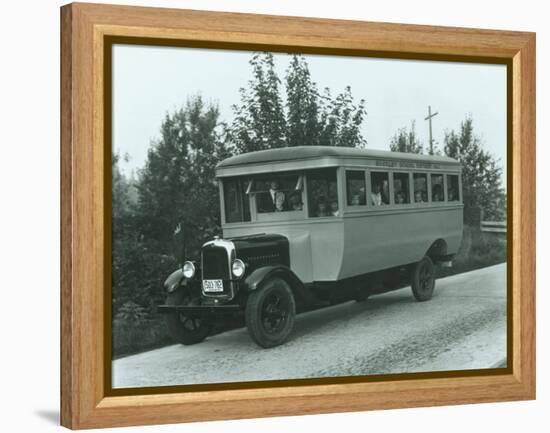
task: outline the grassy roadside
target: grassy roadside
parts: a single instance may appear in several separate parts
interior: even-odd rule
[[[481,232],[479,229],[468,226],[464,226],[462,245],[453,260],[453,266],[449,268],[440,267],[438,271],[438,278],[459,274],[505,262],[507,259],[507,244],[506,237],[501,234],[489,233]]]

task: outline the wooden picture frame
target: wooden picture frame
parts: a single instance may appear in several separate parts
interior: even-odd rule
[[[352,411],[438,405],[535,399],[535,37],[533,33],[256,15],[76,3],[61,7],[61,420],[61,424],[72,429]],[[110,277],[109,224],[110,203],[105,199],[110,165],[106,156],[104,119],[111,115],[110,101],[105,100],[106,51],[110,41],[138,37],[156,45],[190,46],[251,49],[401,58],[505,63],[509,66],[508,167],[510,257],[508,261],[509,297],[508,367],[494,371],[440,375],[420,374],[383,377],[360,381],[319,382],[294,385],[207,388],[186,392],[137,392],[132,395],[113,394],[108,388],[106,358],[110,353],[110,343],[105,337],[110,315],[110,299],[106,299],[105,283]]]

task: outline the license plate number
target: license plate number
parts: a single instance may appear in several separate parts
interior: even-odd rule
[[[204,292],[223,292],[223,284],[222,280],[218,279],[214,280],[203,280],[202,283]]]

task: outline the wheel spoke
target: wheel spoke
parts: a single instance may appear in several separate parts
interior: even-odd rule
[[[182,326],[185,328],[190,329],[188,325],[189,324],[191,320],[190,318],[186,316],[181,316],[180,314],[180,321],[182,322]]]
[[[266,332],[271,334],[279,332],[284,325],[287,316],[284,298],[277,294],[273,294],[265,299],[261,314],[261,322]]]
[[[199,329],[201,326],[201,321],[199,318],[195,318],[187,316],[180,314],[179,317],[180,322],[182,327],[191,331],[195,331]]]

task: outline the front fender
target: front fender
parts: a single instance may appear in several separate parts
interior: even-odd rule
[[[273,277],[278,277],[284,279],[290,286],[297,301],[301,304],[311,304],[315,302],[311,295],[302,282],[294,273],[291,269],[283,265],[274,265],[272,266],[266,266],[255,270],[245,278],[243,284],[246,291],[249,292],[254,291],[261,287],[262,283]]]
[[[280,276],[286,280],[289,278],[292,280],[294,279],[299,280],[289,268],[283,265],[273,265],[271,266],[267,266],[256,269],[250,274],[246,278],[245,276],[244,285],[247,291],[252,291],[257,290],[262,283],[271,277],[276,275]],[[292,285],[294,285],[294,281],[287,281]]]
[[[180,268],[168,276],[164,283],[164,287],[165,287],[168,293],[170,293],[177,289],[182,283],[186,281],[184,276],[183,274],[183,270]]]

